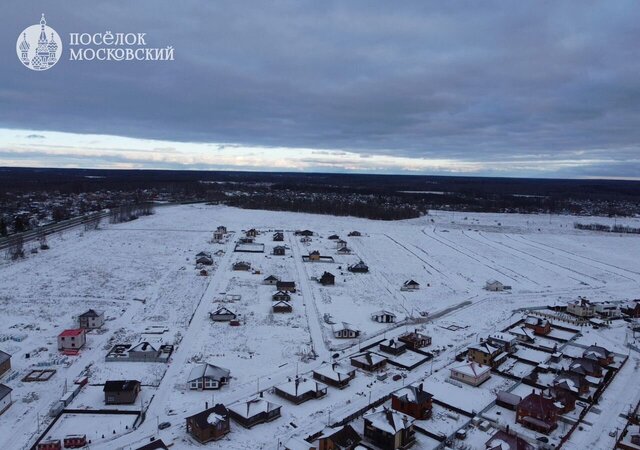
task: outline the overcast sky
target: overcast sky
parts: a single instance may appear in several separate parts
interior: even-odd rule
[[[30,166],[285,170],[521,176],[640,178],[640,1],[583,1],[345,1],[172,1],[4,0],[0,16],[0,165]],[[175,61],[159,62],[69,61],[69,33],[101,31],[146,33],[148,47],[174,46]],[[14,49],[21,30],[38,22],[43,12],[66,46],[60,63],[43,73],[22,67]]]

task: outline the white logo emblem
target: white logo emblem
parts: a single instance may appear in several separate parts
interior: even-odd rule
[[[39,71],[47,70],[55,65],[59,60],[62,54],[62,42],[60,37],[54,29],[46,25],[45,17],[43,13],[39,24],[28,27],[19,35],[16,45],[16,49],[17,55],[22,64],[32,70]]]

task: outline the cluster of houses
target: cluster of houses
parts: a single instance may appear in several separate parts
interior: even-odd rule
[[[626,318],[640,318],[640,299],[633,300],[626,302],[611,302],[607,301],[599,302],[594,302],[582,296],[566,305],[565,312],[583,321],[588,321],[595,325],[603,325],[612,320]]]
[[[272,313],[291,313],[293,309],[291,302],[292,299],[291,294],[296,292],[296,283],[293,281],[283,281],[274,275],[270,275],[263,280],[263,283],[267,285],[275,286],[276,292],[272,296],[273,303],[272,304]]]
[[[12,399],[11,395],[12,389],[4,384],[0,383],[0,416],[10,407],[12,403]],[[0,378],[11,369],[11,355],[7,353],[0,350]]]

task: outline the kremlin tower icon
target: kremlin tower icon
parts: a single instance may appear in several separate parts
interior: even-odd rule
[[[33,70],[40,71],[47,70],[57,63],[62,49],[61,44],[57,43],[60,39],[55,30],[47,26],[44,14],[43,13],[39,25],[34,25],[29,27],[23,31],[17,45],[17,50],[19,58],[23,65]]]

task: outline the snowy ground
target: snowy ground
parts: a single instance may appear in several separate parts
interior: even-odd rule
[[[352,385],[342,391],[330,388],[327,397],[295,406],[266,391],[268,399],[283,405],[283,418],[247,431],[232,422],[232,434],[210,448],[265,449],[294,435],[307,436],[329,422],[334,422],[407,383],[422,380],[436,398],[471,412],[489,405],[497,389],[505,389],[514,382],[495,374],[479,388],[459,387],[445,382],[455,354],[487,334],[501,330],[522,317],[519,308],[561,304],[582,294],[594,300],[626,300],[640,297],[639,236],[573,230],[574,217],[453,213],[437,212],[420,219],[392,222],[302,214],[246,210],[202,205],[159,208],[156,215],[90,232],[69,232],[51,239],[51,249],[16,263],[0,262],[0,307],[5,315],[0,327],[0,349],[12,354],[12,370],[0,380],[12,388],[13,406],[0,417],[0,449],[26,449],[44,428],[48,425],[47,411],[79,374],[89,374],[91,383],[68,407],[82,409],[104,409],[101,386],[107,379],[134,378],[143,381],[141,407],[148,408],[146,421],[134,432],[127,429],[93,444],[96,449],[129,448],[133,443],[154,435],[174,444],[175,450],[197,446],[185,433],[184,417],[204,409],[205,402],[234,403],[319,366],[341,348],[341,358],[356,352],[370,340],[393,337],[417,326],[434,338],[430,351],[441,350],[436,358],[411,371],[400,381],[380,381],[360,370]],[[600,401],[601,414],[567,443],[567,448],[609,448],[608,431],[620,426],[610,419],[638,400],[638,354],[634,352]],[[104,356],[114,343],[134,343],[144,337],[143,330],[150,325],[166,327],[167,332],[153,338],[177,345],[170,364],[104,362]],[[74,317],[89,308],[103,309],[108,320],[102,331],[88,333],[87,344],[78,357],[60,357],[56,348],[56,335],[75,324]],[[232,383],[213,393],[187,391],[185,383],[192,365],[201,360],[232,369]],[[617,353],[630,353],[624,342],[633,340],[622,322],[607,329],[585,329],[575,345],[603,344]],[[271,314],[273,287],[261,284],[271,274],[297,284],[292,314]],[[400,321],[426,311],[436,319],[425,325],[380,324],[369,319],[371,313],[383,309],[394,312]],[[262,231],[256,241],[265,245],[265,253],[233,253],[235,240],[251,227]],[[362,331],[361,340],[334,339],[325,316],[336,322],[347,321]],[[199,276],[194,264],[194,255],[202,251],[224,250],[206,276]],[[239,315],[241,326],[210,322],[208,313],[223,305]],[[54,368],[58,371],[48,382],[30,383],[19,381],[32,368]],[[87,417],[67,416],[50,431],[61,435],[74,427],[88,427]],[[217,225],[226,225],[233,234],[225,244],[209,243]],[[512,291],[491,293],[482,288],[489,278],[512,286]],[[313,250],[334,258],[332,263],[302,262],[302,256]],[[334,233],[346,240],[352,255],[338,255],[335,242],[326,238]],[[326,270],[336,275],[336,285],[323,287],[314,280]],[[352,274],[345,267],[362,259],[370,268],[369,274]],[[302,243],[292,230],[309,228],[317,233],[309,244]],[[441,414],[434,416],[447,423],[429,428],[450,434],[457,425]],[[231,271],[232,263],[246,260],[261,273]],[[522,348],[518,354],[537,363],[546,353]],[[400,291],[401,284],[409,278],[422,284],[418,292]],[[272,230],[285,229],[285,242],[272,242]],[[274,245],[287,245],[287,256],[271,256]],[[515,362],[510,373],[520,375],[530,368]],[[235,303],[220,303],[227,293],[242,295]],[[157,422],[171,421],[171,428],[158,432]],[[473,432],[464,443],[483,448],[484,441],[473,442]],[[353,229],[363,233],[363,237],[346,237]],[[436,442],[421,435],[427,449]],[[592,222],[608,223],[610,219],[593,217]],[[308,359],[311,348],[319,358]],[[390,376],[401,371],[389,367]]]

